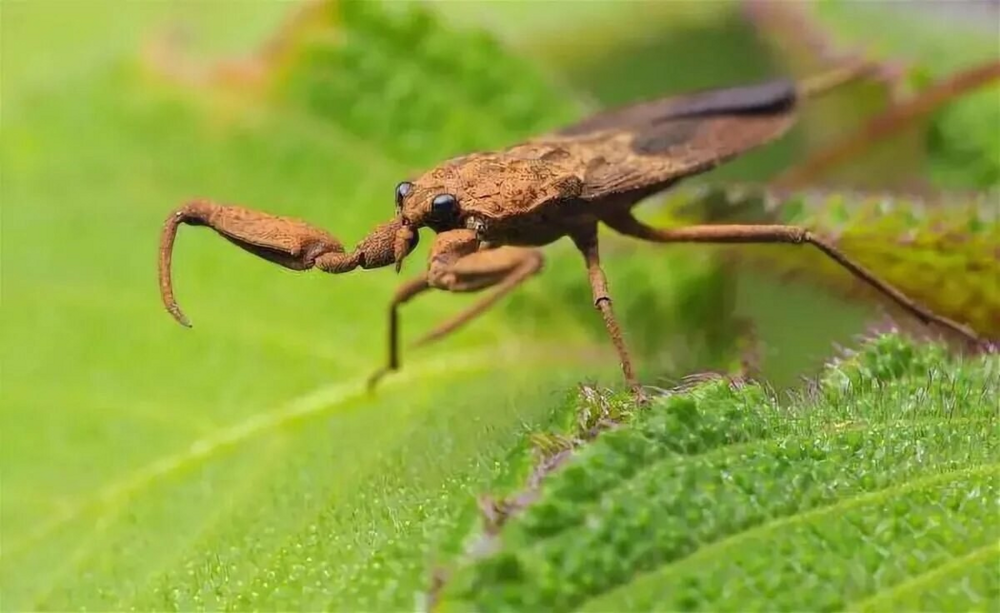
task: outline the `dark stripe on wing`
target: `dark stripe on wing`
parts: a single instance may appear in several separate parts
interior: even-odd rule
[[[676,119],[723,115],[762,115],[782,113],[791,109],[796,104],[796,87],[793,81],[784,79],[732,88],[707,90],[639,103],[603,112],[556,132],[563,136],[578,136],[589,132],[613,129],[634,129]]]
[[[712,90],[675,98],[675,103],[671,107],[668,115],[654,121],[663,121],[672,119],[716,115],[749,115],[782,113],[794,107],[796,100],[796,87],[794,82],[787,80],[779,80],[760,84],[724,89]]]

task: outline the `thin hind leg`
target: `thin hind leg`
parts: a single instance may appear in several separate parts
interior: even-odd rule
[[[698,225],[668,229],[660,229],[649,226],[634,218],[630,212],[604,220],[609,227],[623,234],[644,240],[661,243],[736,243],[755,244],[778,243],[814,246],[856,277],[869,285],[925,324],[935,324],[978,346],[982,341],[972,330],[963,325],[935,313],[907,296],[847,256],[833,245],[804,228],[790,225]]]

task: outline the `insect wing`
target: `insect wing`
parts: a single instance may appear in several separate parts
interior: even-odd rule
[[[794,107],[796,99],[796,88],[794,82],[787,80],[776,80],[768,82],[729,88],[703,90],[632,104],[598,113],[577,123],[559,130],[556,134],[564,136],[580,136],[599,131],[646,127],[671,120],[698,117],[708,117],[716,115],[745,115],[782,113]]]
[[[793,124],[797,90],[793,82],[782,80],[739,87],[701,91],[632,105],[600,113],[553,134],[552,139],[572,148],[588,159],[584,179],[583,197],[590,200],[612,195],[664,186],[680,178],[703,172],[746,151],[778,138]]]

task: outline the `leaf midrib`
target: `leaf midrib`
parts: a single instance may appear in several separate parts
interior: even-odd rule
[[[58,529],[91,510],[110,508],[115,503],[128,498],[157,481],[194,464],[210,459],[216,453],[293,423],[318,416],[366,397],[367,374],[319,388],[288,401],[276,410],[254,414],[237,423],[217,429],[211,434],[195,440],[185,450],[159,457],[114,482],[99,488],[92,498],[72,505],[38,524],[19,540],[7,545],[0,553],[0,563],[9,564],[12,556],[17,556]],[[443,379],[494,368],[521,367],[530,363],[567,362],[586,353],[567,350],[566,344],[514,344],[475,351],[450,353],[405,370],[386,380],[379,390],[404,390],[406,384],[418,380],[425,383],[430,379]]]

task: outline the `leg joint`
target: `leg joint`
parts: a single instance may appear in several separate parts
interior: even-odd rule
[[[355,269],[360,263],[361,257],[357,251],[349,254],[338,251],[330,250],[321,253],[317,255],[308,254],[307,257],[303,258],[302,269],[307,269],[314,266],[327,273],[338,274],[348,272]]]

